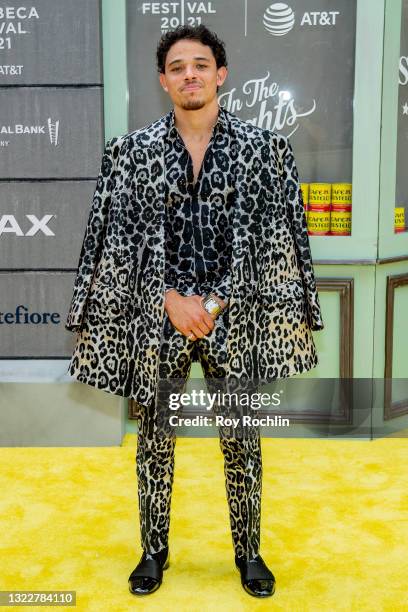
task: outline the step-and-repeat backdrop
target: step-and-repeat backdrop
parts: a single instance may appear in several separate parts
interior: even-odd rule
[[[156,45],[161,34],[181,24],[196,25],[202,23],[213,29],[226,44],[229,74],[219,93],[219,104],[246,121],[290,137],[295,153],[301,179],[309,234],[345,236],[352,234],[352,162],[356,19],[356,0],[291,0],[287,2],[271,2],[267,0],[214,0],[202,2],[177,1],[173,2],[148,2],[141,0],[128,0],[128,29],[129,127],[133,129],[143,126],[170,110],[169,98],[159,85],[155,62]]]
[[[64,321],[72,293],[73,283],[104,144],[103,123],[103,83],[101,61],[101,9],[99,0],[33,0],[29,3],[9,0],[0,7],[0,359],[46,358],[69,358],[74,337],[64,329]],[[219,92],[220,104],[246,121],[289,136],[293,144],[303,184],[350,185],[352,169],[353,111],[356,4],[353,0],[291,0],[285,3],[256,0],[230,0],[155,2],[127,0],[128,81],[129,85],[129,131],[143,126],[169,111],[171,102],[159,85],[155,54],[160,34],[181,24],[206,24],[225,41],[229,60],[229,76]],[[315,214],[326,215],[332,192],[325,198],[323,186],[316,191],[323,209]]]
[[[100,0],[33,0],[29,3],[9,0],[0,4],[0,359],[33,358],[66,358],[70,356],[74,336],[63,328],[71,297],[76,269],[104,145],[103,114],[103,89],[101,41],[101,13]]]

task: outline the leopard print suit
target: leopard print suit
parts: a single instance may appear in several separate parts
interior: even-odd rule
[[[233,177],[219,173],[219,164],[224,164],[227,169],[231,146],[228,117],[221,109],[203,160],[196,183],[194,183],[192,158],[174,124],[174,112],[169,116],[167,136],[165,140],[165,162],[166,168],[165,199],[166,205],[165,244],[166,248],[165,281],[167,288],[175,288],[182,295],[203,295],[212,291],[224,300],[229,299],[232,230],[231,226],[234,194]],[[139,429],[136,459],[141,537],[143,549],[152,554],[168,546],[171,498],[174,470],[175,428],[169,425],[168,393],[183,393],[193,359],[200,361],[207,384],[215,391],[218,382],[227,379],[227,363],[228,308],[215,320],[215,328],[206,336],[195,341],[189,340],[173,326],[166,311],[160,345],[158,375],[159,381],[166,381],[164,393],[158,388],[153,407],[139,406],[138,417]],[[236,556],[252,559],[259,553],[262,463],[259,430],[253,427],[239,427],[233,432],[230,427],[219,425],[220,446],[223,453],[226,488],[233,545]],[[223,406],[215,405],[214,413],[231,417],[234,411]]]

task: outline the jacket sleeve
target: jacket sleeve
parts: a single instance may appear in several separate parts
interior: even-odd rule
[[[312,330],[316,331],[324,329],[321,311],[315,278],[303,199],[297,168],[292,147],[288,138],[280,135],[280,144],[279,148],[282,165],[282,181],[289,219],[293,236],[306,299],[308,321]]]
[[[64,328],[75,333],[80,330],[87,297],[92,281],[94,273],[102,252],[105,233],[114,180],[115,166],[112,153],[113,143],[118,139],[114,138],[106,142],[99,173],[91,205],[84,237],[80,254],[71,302]]]

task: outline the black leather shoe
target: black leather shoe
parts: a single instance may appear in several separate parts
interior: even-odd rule
[[[261,556],[257,555],[255,559],[248,561],[242,557],[235,557],[235,563],[240,572],[242,585],[246,592],[253,596],[261,598],[264,597],[272,596],[275,591],[275,578],[271,571],[267,567]]]
[[[128,582],[130,592],[135,595],[144,595],[152,593],[158,589],[162,583],[163,571],[169,567],[169,549],[167,547],[157,553],[149,554],[144,551],[140,561],[129,577]]]

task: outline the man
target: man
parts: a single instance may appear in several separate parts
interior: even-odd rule
[[[129,591],[140,596],[157,591],[169,562],[168,538],[173,477],[175,435],[165,418],[169,395],[158,390],[160,380],[171,380],[170,389],[182,392],[194,358],[200,360],[206,381],[235,379],[279,379],[309,370],[318,363],[311,330],[323,329],[296,166],[288,139],[242,121],[218,106],[217,91],[228,75],[224,44],[204,26],[182,26],[162,36],[156,52],[160,83],[172,101],[174,109],[153,124],[107,143],[85,236],[66,328],[79,333],[69,371],[76,379],[112,393],[134,398],[139,408],[137,466],[142,558],[129,577]],[[256,597],[268,597],[275,591],[275,579],[260,555],[260,506],[262,467],[259,432],[252,427],[238,436],[220,428],[220,444],[224,457],[226,485],[235,558],[244,590]]]

